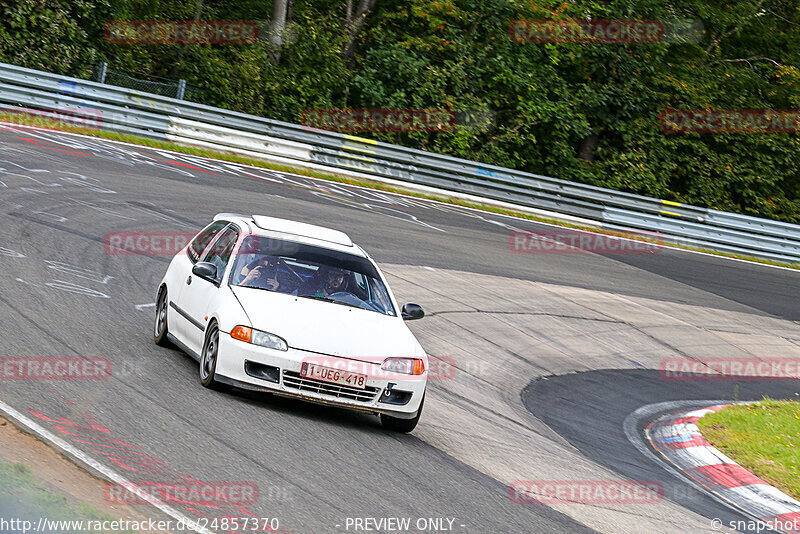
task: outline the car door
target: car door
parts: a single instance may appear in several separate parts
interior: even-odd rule
[[[219,220],[211,223],[194,237],[186,248],[185,253],[179,253],[173,260],[168,271],[167,282],[169,300],[168,313],[168,322],[171,333],[181,342],[185,344],[194,327],[182,313],[183,309],[179,302],[181,293],[191,273],[192,268],[199,260],[205,251],[219,233],[229,225],[229,221]]]
[[[205,250],[199,261],[215,264],[217,271],[217,276],[215,280],[209,280],[190,274],[182,288],[178,303],[189,326],[187,327],[186,344],[190,349],[199,354],[201,353],[209,312],[219,300],[219,292],[224,288],[223,283],[225,272],[240,233],[237,227],[232,224],[221,232]]]

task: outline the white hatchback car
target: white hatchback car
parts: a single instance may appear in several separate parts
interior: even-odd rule
[[[400,311],[381,271],[365,252],[342,232],[318,226],[271,217],[220,214],[172,259],[157,292],[154,338],[158,345],[167,346],[172,343],[199,361],[201,383],[207,387],[224,385],[300,398],[304,400],[379,414],[384,427],[407,433],[415,428],[422,410],[426,389],[428,362],[425,352],[403,321],[420,318],[425,314],[419,305],[408,303]]]

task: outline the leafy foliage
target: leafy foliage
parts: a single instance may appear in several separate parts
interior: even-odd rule
[[[186,80],[201,90],[204,103],[294,122],[308,108],[441,108],[453,111],[490,110],[495,116],[493,128],[458,127],[448,132],[359,133],[376,139],[538,173],[683,202],[800,223],[800,138],[797,134],[759,133],[676,134],[662,132],[658,116],[668,109],[800,109],[800,10],[795,0],[576,0],[562,1],[480,0],[378,0],[354,36],[353,55],[343,54],[350,39],[345,0],[294,0],[278,63],[270,62],[266,37],[251,45],[117,45],[103,41],[103,25],[110,20],[259,20],[265,37],[273,6],[270,0],[115,0],[30,0],[0,1],[0,60],[72,75],[89,75],[95,61],[106,60],[115,68]],[[646,43],[523,43],[509,38],[509,22],[521,19],[558,21],[616,19],[660,20],[668,24],[687,19],[701,22],[704,31],[699,41]]]

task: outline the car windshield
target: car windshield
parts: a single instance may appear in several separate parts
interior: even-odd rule
[[[238,250],[231,276],[230,284],[234,286],[257,288],[364,309],[387,315],[396,316],[386,288],[374,266],[368,259],[344,252],[288,241],[255,236],[247,236]]]

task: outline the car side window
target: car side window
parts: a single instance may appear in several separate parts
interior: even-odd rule
[[[197,263],[202,253],[208,245],[217,234],[219,232],[229,224],[227,221],[215,221],[202,230],[190,243],[187,249],[187,254],[193,263]]]
[[[370,294],[366,278],[362,273],[356,273],[353,273],[355,282],[355,286],[353,289],[353,293],[363,300],[367,301],[370,300]]]
[[[391,301],[383,285],[378,283],[376,279],[370,279],[370,298],[373,300],[378,302],[387,312],[387,314],[394,316],[395,314]]]
[[[221,280],[234,248],[239,236],[237,229],[232,226],[223,231],[210,247],[205,251],[201,261],[214,264],[217,269],[217,281]]]

